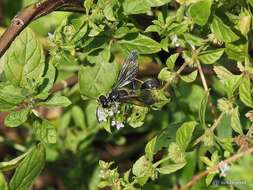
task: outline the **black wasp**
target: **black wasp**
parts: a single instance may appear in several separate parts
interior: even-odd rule
[[[134,82],[137,76],[139,68],[138,59],[138,55],[137,51],[131,51],[128,57],[124,62],[121,69],[116,83],[113,88],[106,96],[102,95],[98,98],[99,105],[97,109],[97,118],[99,122],[106,121],[108,116],[114,116],[119,110],[119,106],[121,102],[133,104],[141,106],[147,106],[152,105],[155,101],[151,93],[150,89],[156,88],[161,85],[159,80],[153,79],[149,79],[143,82],[142,83],[140,89],[136,90],[136,89],[125,88],[129,85]],[[117,123],[118,128],[122,127],[123,123]],[[112,125],[115,125],[116,121],[113,120]]]

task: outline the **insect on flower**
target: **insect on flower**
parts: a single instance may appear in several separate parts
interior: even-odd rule
[[[156,98],[152,90],[157,88],[161,85],[159,80],[153,79],[149,79],[144,82],[136,79],[138,72],[139,67],[138,62],[138,55],[137,51],[131,51],[127,59],[125,59],[117,79],[116,83],[110,92],[105,95],[99,96],[98,101],[99,104],[97,108],[96,114],[98,122],[106,122],[111,118],[110,126],[116,126],[117,129],[124,127],[124,123],[129,109],[129,104],[140,106],[147,107],[152,105],[156,102]],[[132,89],[128,87],[131,84],[136,80],[142,83],[139,89]],[[122,118],[120,112],[124,112],[125,117]],[[122,107],[120,103],[124,103],[128,104]]]

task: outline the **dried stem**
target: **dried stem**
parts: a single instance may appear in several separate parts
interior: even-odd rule
[[[11,44],[22,30],[31,22],[36,19],[40,17],[48,14],[56,10],[58,10],[62,8],[66,10],[71,10],[73,11],[78,9],[80,11],[82,7],[82,4],[83,0],[45,0],[40,2],[39,2],[26,7],[23,9],[15,16],[10,25],[5,31],[3,35],[1,36],[0,41],[0,57],[4,54]]]
[[[197,67],[201,78],[202,84],[204,88],[204,89],[206,92],[209,91],[207,83],[203,70],[199,61],[197,59]],[[211,113],[216,117],[217,115],[216,110],[212,103],[210,96],[208,96],[208,103],[211,109]]]
[[[218,125],[225,114],[225,112],[222,112],[219,116],[217,120],[215,120],[215,122],[210,129],[212,131],[216,130],[215,129]]]
[[[187,62],[184,62],[183,65],[181,65],[179,69],[177,71],[175,77],[174,77],[168,81],[166,83],[163,87],[163,90],[166,90],[171,84],[174,80],[174,78],[178,76],[178,74],[179,76],[181,72],[185,69],[188,64]]]
[[[195,183],[203,177],[208,175],[208,174],[217,170],[218,170],[220,165],[225,163],[229,164],[238,160],[242,157],[246,155],[247,154],[252,154],[253,152],[253,148],[250,148],[242,152],[238,153],[227,159],[220,162],[216,165],[212,167],[207,170],[206,170],[199,174],[192,177],[192,179],[184,186],[179,189],[182,190],[186,190],[193,186]]]
[[[207,90],[208,92],[208,86],[205,78],[204,73],[201,66],[199,61],[197,61],[197,65],[198,69],[201,79],[203,86],[206,92]]]
[[[75,75],[65,80],[60,81],[60,82],[54,85],[50,91],[50,93],[54,93],[62,90],[66,88],[68,88],[76,84],[78,80],[78,77]]]

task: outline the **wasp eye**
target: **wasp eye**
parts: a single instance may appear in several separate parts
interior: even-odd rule
[[[108,99],[104,96],[102,94],[99,98],[99,102],[100,102],[103,108],[107,108],[109,103]]]

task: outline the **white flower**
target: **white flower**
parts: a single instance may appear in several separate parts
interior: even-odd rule
[[[115,126],[116,125],[116,121],[114,120],[111,121],[111,126]]]
[[[181,45],[178,43],[178,39],[177,35],[175,35],[171,37],[172,43],[172,45],[176,46],[174,47],[178,47]]]
[[[120,122],[117,122],[116,127],[118,129],[119,131],[119,129],[124,127],[124,124]]]
[[[226,176],[228,171],[229,171],[230,167],[226,162],[222,161],[221,163],[220,161],[219,168],[221,172],[221,174],[220,175],[224,177]]]
[[[113,116],[114,114],[115,113],[111,110],[109,110],[108,113],[109,116]]]

